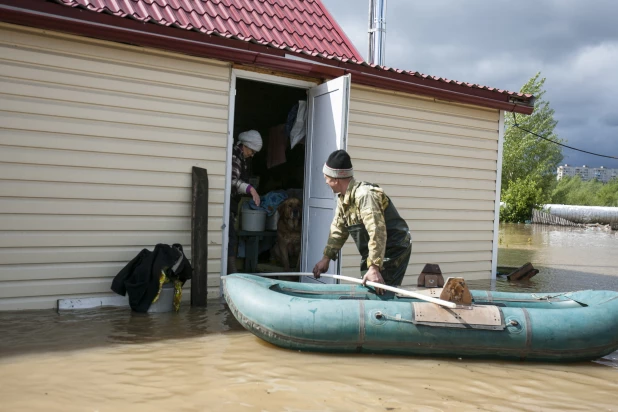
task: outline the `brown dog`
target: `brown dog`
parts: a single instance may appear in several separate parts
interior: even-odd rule
[[[444,286],[440,296],[440,299],[448,301],[453,302],[459,305],[472,305],[472,296],[467,285],[463,277],[455,277],[453,278],[448,278],[446,283]]]
[[[290,262],[294,262],[298,267],[301,247],[302,211],[302,201],[297,198],[288,198],[278,207],[279,219],[277,226],[277,241],[272,250],[274,258],[283,265],[284,271],[290,271]]]

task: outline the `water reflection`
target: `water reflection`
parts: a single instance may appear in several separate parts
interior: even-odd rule
[[[364,355],[336,355],[305,353],[280,349],[258,339],[240,326],[221,301],[216,300],[204,309],[183,307],[178,314],[135,314],[122,307],[60,313],[52,311],[0,312],[0,411],[157,411],[161,410],[334,411],[416,410],[420,411],[467,410],[511,411],[516,410],[575,410],[582,411],[615,410],[618,403],[618,352],[594,362],[561,365],[551,364]],[[500,231],[499,265],[518,267],[529,260],[541,272],[527,282],[511,282],[499,277],[495,282],[470,281],[472,288],[511,291],[564,291],[582,289],[618,289],[618,236],[615,232],[522,225],[502,225]]]
[[[497,282],[496,286],[497,290],[527,290],[552,292],[585,289],[595,289],[618,290],[618,232],[595,228],[576,228],[538,225],[504,224],[500,226],[498,262],[499,266],[518,267],[530,261],[540,272],[527,283]]]
[[[0,356],[13,355],[37,352],[76,350],[116,344],[143,344],[174,339],[196,338],[211,333],[226,333],[244,331],[243,327],[238,323],[222,301],[210,301],[208,308],[192,308],[185,305],[179,313],[139,314],[129,311],[125,308],[103,308],[87,310],[55,312],[50,310],[44,311],[0,312]]]

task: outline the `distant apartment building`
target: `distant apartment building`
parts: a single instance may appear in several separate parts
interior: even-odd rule
[[[584,181],[596,179],[604,183],[606,183],[614,178],[618,178],[618,169],[609,169],[602,166],[595,168],[590,168],[585,165],[581,166],[570,166],[566,164],[562,166],[557,167],[557,181],[567,176],[570,177],[579,176]]]

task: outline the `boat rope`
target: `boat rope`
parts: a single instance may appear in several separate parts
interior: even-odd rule
[[[565,296],[573,292],[564,292],[562,293],[561,293],[553,295],[541,296],[537,296],[536,294],[532,293],[531,296],[538,300],[547,300],[562,296]]]
[[[562,296],[564,296],[572,301],[577,303],[585,307],[589,306],[590,305],[584,302],[580,301],[579,301],[573,298],[572,295],[573,292],[563,292],[565,293],[554,294],[556,295],[540,296],[536,296],[535,294],[531,294],[531,296],[539,300],[546,300],[549,302],[550,299]]]

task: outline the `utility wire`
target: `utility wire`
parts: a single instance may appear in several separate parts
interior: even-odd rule
[[[618,159],[618,157],[611,156],[599,154],[579,149],[560,143],[539,135],[522,127],[517,124],[516,117],[514,112],[512,112],[514,122],[514,126],[521,130],[531,134],[537,137],[550,142],[570,149],[581,152],[601,157],[613,159]]]

